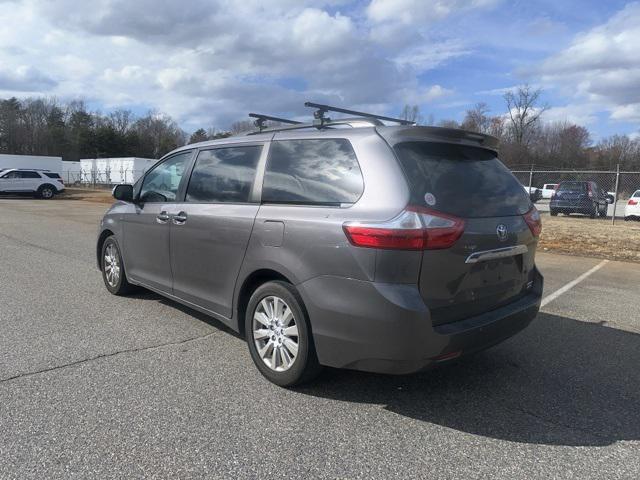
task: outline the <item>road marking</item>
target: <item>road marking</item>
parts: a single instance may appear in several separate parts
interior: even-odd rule
[[[586,272],[575,279],[554,292],[543,298],[541,304],[541,308],[543,307],[571,289],[591,275],[600,269],[610,261],[608,260],[604,260]]]

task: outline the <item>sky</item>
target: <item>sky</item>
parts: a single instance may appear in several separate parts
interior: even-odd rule
[[[594,140],[616,133],[640,134],[640,3],[596,0],[532,0],[528,1],[472,0],[181,0],[0,0],[0,98],[51,95],[61,100],[82,99],[93,109],[106,113],[116,108],[126,108],[142,115],[151,109],[171,115],[188,133],[200,127],[224,129],[251,111],[308,120],[311,112],[302,105],[310,101],[398,116],[405,104],[418,105],[424,118],[463,120],[465,110],[480,102],[487,102],[493,115],[505,114],[504,91],[525,83],[543,89],[543,100],[549,107],[544,120],[573,122],[589,127]]]

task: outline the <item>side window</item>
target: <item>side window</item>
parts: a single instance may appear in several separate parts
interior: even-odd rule
[[[148,203],[157,202],[172,202],[176,200],[177,193],[183,173],[188,161],[192,154],[191,150],[186,152],[182,152],[167,159],[158,165],[145,176],[140,190],[139,199],[144,202]]]
[[[353,203],[358,200],[364,189],[362,174],[354,152],[348,139],[319,139],[317,140],[289,140],[272,142],[263,185],[262,201],[269,203],[314,204],[335,205],[346,203]]]
[[[42,177],[36,172],[28,171],[27,171],[23,171],[22,174],[22,178],[36,178],[38,179]]]
[[[185,201],[190,202],[211,202],[244,203],[248,202],[255,177],[258,162],[263,146],[237,146],[202,151],[199,153],[190,178]]]
[[[12,171],[3,176],[3,178],[8,179],[13,179],[22,178],[21,176],[21,172],[16,171]]]

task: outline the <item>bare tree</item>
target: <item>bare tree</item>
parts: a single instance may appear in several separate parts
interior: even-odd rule
[[[492,119],[488,115],[490,110],[487,104],[483,102],[478,103],[472,108],[466,111],[466,115],[462,123],[462,129],[483,133],[488,133],[490,129]]]
[[[438,126],[440,127],[447,128],[459,129],[460,125],[457,121],[448,119],[443,119],[438,122]]]
[[[251,131],[256,129],[253,122],[249,120],[238,120],[240,121],[233,122],[230,127],[229,131],[234,135],[235,135]]]
[[[405,104],[399,118],[418,124],[422,123],[422,117],[420,113],[420,109],[418,105],[411,105]]]
[[[530,140],[531,132],[536,128],[541,116],[549,107],[545,104],[540,104],[541,89],[533,89],[528,85],[523,85],[515,90],[506,92],[504,96],[507,105],[510,131],[516,144],[520,146],[526,146]]]

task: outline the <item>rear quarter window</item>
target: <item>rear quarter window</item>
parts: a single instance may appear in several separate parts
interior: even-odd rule
[[[263,184],[262,201],[268,203],[306,204],[331,205],[350,204],[356,202],[362,194],[364,186],[361,170],[350,142],[345,139],[311,139],[307,140],[288,140],[274,141],[271,145]]]
[[[431,142],[406,142],[395,145],[394,149],[403,169],[410,189],[411,203],[428,207],[446,213],[465,218],[522,215],[531,208],[529,194],[493,152],[479,148]]]
[[[61,178],[59,174],[58,173],[54,173],[44,172],[44,176],[45,175],[50,178],[54,178],[58,179]]]

